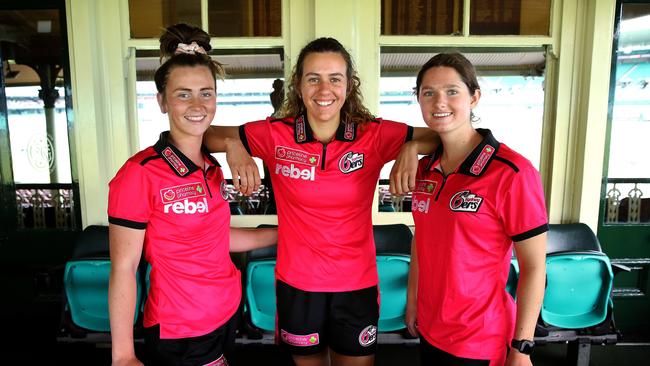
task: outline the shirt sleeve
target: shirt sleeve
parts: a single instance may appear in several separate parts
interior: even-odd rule
[[[413,133],[413,128],[403,123],[385,120],[381,120],[379,123],[379,128],[377,136],[377,142],[376,146],[379,155],[384,163],[393,160],[395,160],[403,144],[411,140]]]
[[[251,155],[260,158],[265,161],[267,161],[273,149],[273,141],[271,133],[270,123],[267,119],[262,121],[250,122],[240,126],[239,132],[241,140],[244,146]]]
[[[507,235],[511,237],[514,242],[516,242],[528,239],[548,231],[548,221],[543,190],[540,176],[537,170],[531,166],[527,166],[516,173],[506,193],[502,204],[499,210],[499,213],[504,223],[504,227]]]
[[[137,163],[132,161],[127,161],[112,180],[109,184],[109,192],[108,211],[109,223],[123,226],[135,229],[145,229],[152,212],[154,198],[152,194],[149,181],[146,176],[144,168]]]

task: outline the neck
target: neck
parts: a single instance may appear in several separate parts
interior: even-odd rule
[[[196,165],[202,169],[204,165],[204,160],[203,155],[201,151],[202,141],[202,137],[190,136],[180,136],[172,131],[169,136],[170,142],[178,149]]]
[[[328,143],[334,138],[340,122],[339,121],[319,122],[313,122],[309,118],[309,124],[312,131],[314,135],[317,140],[323,143]]]
[[[441,164],[443,167],[446,174],[456,170],[458,167],[480,143],[483,138],[473,127],[469,126],[469,128],[451,133],[441,135],[441,138],[443,146],[443,153],[441,159]]]

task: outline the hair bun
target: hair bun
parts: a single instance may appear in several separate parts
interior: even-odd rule
[[[179,23],[166,28],[159,40],[160,44],[160,54],[161,58],[168,58],[172,56],[176,53],[179,44],[184,44],[189,45],[195,43],[208,53],[211,49],[210,42],[210,36],[205,31],[198,27],[183,23]]]

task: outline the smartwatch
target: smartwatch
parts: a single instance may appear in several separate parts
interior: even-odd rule
[[[535,346],[535,342],[531,340],[521,340],[513,339],[511,342],[511,347],[516,350],[523,354],[530,355],[532,352]]]

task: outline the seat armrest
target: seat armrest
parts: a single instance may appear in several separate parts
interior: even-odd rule
[[[611,263],[611,265],[614,276],[621,272],[630,272],[631,270],[631,268],[622,264],[616,263]]]

